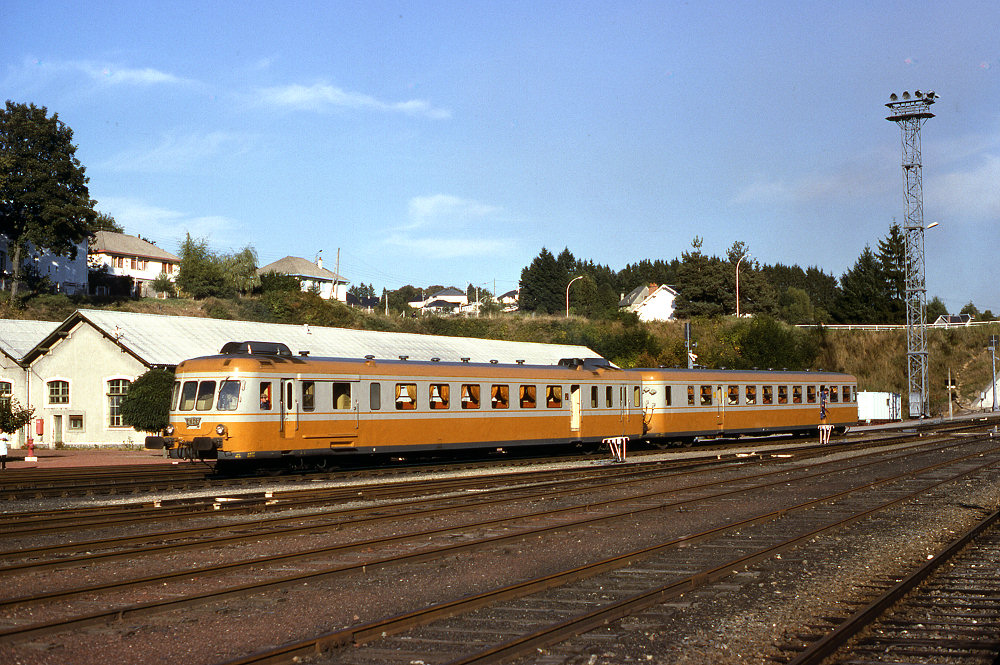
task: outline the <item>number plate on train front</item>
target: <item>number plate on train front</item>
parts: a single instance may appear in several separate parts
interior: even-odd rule
[[[196,429],[200,428],[202,417],[190,417],[185,419],[185,424],[188,429]]]

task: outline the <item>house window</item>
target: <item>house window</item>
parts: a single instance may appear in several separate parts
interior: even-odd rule
[[[163,272],[168,275],[173,274],[174,270],[174,264],[170,263],[163,263]]]
[[[68,417],[68,431],[80,432],[84,431],[84,414],[70,414]]]
[[[5,381],[0,381],[0,404],[4,403],[9,404],[11,399],[12,393],[12,383]]]
[[[115,256],[112,260],[113,263],[113,267],[118,268],[123,268],[125,267],[124,263],[125,261],[124,257],[119,256]]]
[[[134,268],[138,270],[145,271],[148,265],[148,260],[136,258],[132,260]]]
[[[69,404],[69,382],[60,380],[48,381],[49,404]]]
[[[113,379],[108,382],[108,407],[109,419],[108,423],[109,427],[123,427],[124,424],[121,412],[121,403],[128,391],[130,381],[125,379]]]

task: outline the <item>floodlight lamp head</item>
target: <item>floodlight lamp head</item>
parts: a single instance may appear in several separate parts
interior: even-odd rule
[[[890,96],[890,101],[893,102],[898,101],[899,98],[897,94],[896,93],[892,93]]]
[[[917,98],[921,98],[923,97],[923,93],[919,90],[915,90],[914,93],[914,94]]]
[[[904,91],[902,95],[903,100],[909,100],[911,97],[910,93],[908,91]]]

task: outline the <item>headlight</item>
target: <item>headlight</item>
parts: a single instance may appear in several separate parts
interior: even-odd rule
[[[220,424],[216,426],[216,430],[217,434],[221,436],[226,434],[226,429],[225,425],[221,424]]]
[[[175,429],[173,425],[169,425],[164,429],[164,433],[169,436],[174,434]]]

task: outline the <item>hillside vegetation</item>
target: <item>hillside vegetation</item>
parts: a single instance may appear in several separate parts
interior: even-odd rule
[[[657,366],[687,367],[683,322],[641,323],[632,314],[608,320],[543,315],[501,314],[477,318],[432,316],[402,317],[358,310],[305,293],[283,293],[252,298],[195,300],[175,298],[109,301],[53,295],[36,296],[16,306],[0,302],[0,317],[60,321],[80,307],[161,314],[281,323],[304,324],[452,336],[584,345],[623,367]],[[897,392],[906,397],[906,331],[856,331],[793,327],[765,316],[738,320],[733,317],[693,318],[692,334],[699,365],[715,368],[803,369],[841,371],[856,375],[861,390]],[[948,413],[946,385],[950,368],[957,391],[955,410],[966,408],[990,382],[992,359],[988,346],[990,334],[998,334],[1000,323],[978,327],[928,330],[929,378],[932,413]]]

